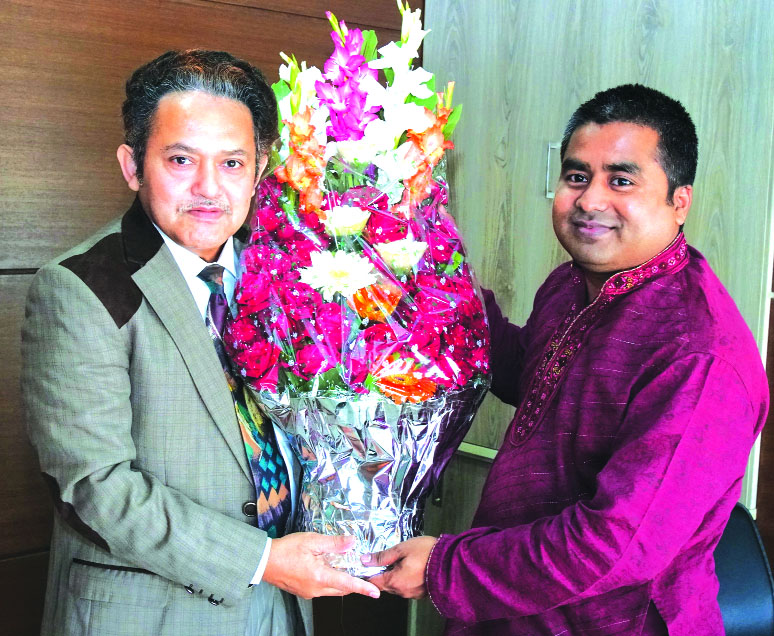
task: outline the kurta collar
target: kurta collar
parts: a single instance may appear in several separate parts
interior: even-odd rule
[[[652,258],[636,268],[619,272],[608,278],[602,287],[600,295],[609,296],[615,296],[627,293],[639,287],[647,281],[655,277],[679,272],[688,263],[689,255],[684,234],[681,230],[678,235],[669,246]]]

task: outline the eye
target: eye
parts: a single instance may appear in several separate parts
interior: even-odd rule
[[[239,160],[233,159],[227,159],[224,163],[227,168],[237,168],[242,166],[243,165]]]
[[[574,184],[578,184],[587,183],[588,179],[585,174],[579,173],[569,173],[565,176],[565,180],[569,183]]]
[[[189,165],[192,161],[188,158],[183,156],[173,156],[170,160],[177,165]]]
[[[634,185],[632,181],[625,177],[614,177],[611,181],[611,185],[622,187]]]

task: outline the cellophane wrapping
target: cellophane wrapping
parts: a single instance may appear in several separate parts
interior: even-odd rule
[[[224,336],[234,364],[265,415],[287,435],[303,470],[296,529],[332,535],[356,535],[356,547],[347,555],[330,556],[332,564],[359,576],[370,576],[380,569],[361,565],[360,555],[382,550],[422,532],[424,503],[469,427],[489,385],[489,335],[482,299],[454,220],[448,212],[448,188],[445,171],[443,134],[432,152],[422,141],[441,131],[451,112],[438,97],[436,112],[423,107],[432,125],[419,134],[409,129],[406,145],[386,151],[412,159],[411,168],[398,178],[379,158],[353,160],[331,146],[338,140],[332,105],[326,119],[318,114],[327,104],[322,97],[311,99],[311,107],[288,113],[277,169],[258,186],[249,242],[241,254],[240,276],[235,293],[236,312]],[[309,123],[316,118],[328,122],[327,135]],[[353,33],[345,29],[339,43],[344,47]],[[301,157],[305,166],[293,165]]]

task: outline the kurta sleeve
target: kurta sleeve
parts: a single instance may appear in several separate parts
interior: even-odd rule
[[[41,466],[63,520],[94,544],[116,558],[184,585],[193,584],[228,605],[245,594],[259,563],[266,538],[264,532],[197,503],[148,472],[134,468],[137,452],[132,435],[133,424],[129,370],[132,354],[127,327],[120,329],[90,289],[75,275],[62,266],[48,266],[37,275],[29,292],[22,338],[23,363],[22,390],[28,418],[28,432],[39,456]]]
[[[484,299],[491,336],[491,354],[492,384],[490,390],[497,398],[506,403],[515,406],[518,399],[518,379],[521,375],[524,359],[525,346],[528,336],[528,329],[511,324],[501,311],[497,303],[493,292],[489,290],[483,290]]]
[[[432,554],[427,569],[427,585],[431,597],[442,614],[466,623],[531,615],[620,588],[650,581],[682,550],[689,549],[691,540],[710,510],[725,496],[736,499],[760,418],[760,396],[750,397],[740,377],[730,364],[709,354],[696,353],[681,358],[632,394],[610,457],[598,475],[594,496],[565,508],[560,514],[511,528],[479,527],[458,535],[442,535]],[[699,546],[710,551],[714,546]]]

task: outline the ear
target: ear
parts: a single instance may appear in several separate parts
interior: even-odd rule
[[[675,220],[679,225],[683,225],[685,223],[692,201],[692,185],[685,185],[676,188],[673,197],[673,201]]]
[[[264,154],[258,157],[258,167],[254,183],[254,188],[257,188],[262,176],[268,162],[269,156],[268,154]]]
[[[137,167],[134,158],[134,154],[132,148],[125,144],[121,144],[117,150],[117,158],[121,168],[123,176],[132,191],[139,191],[141,185],[137,175]]]

